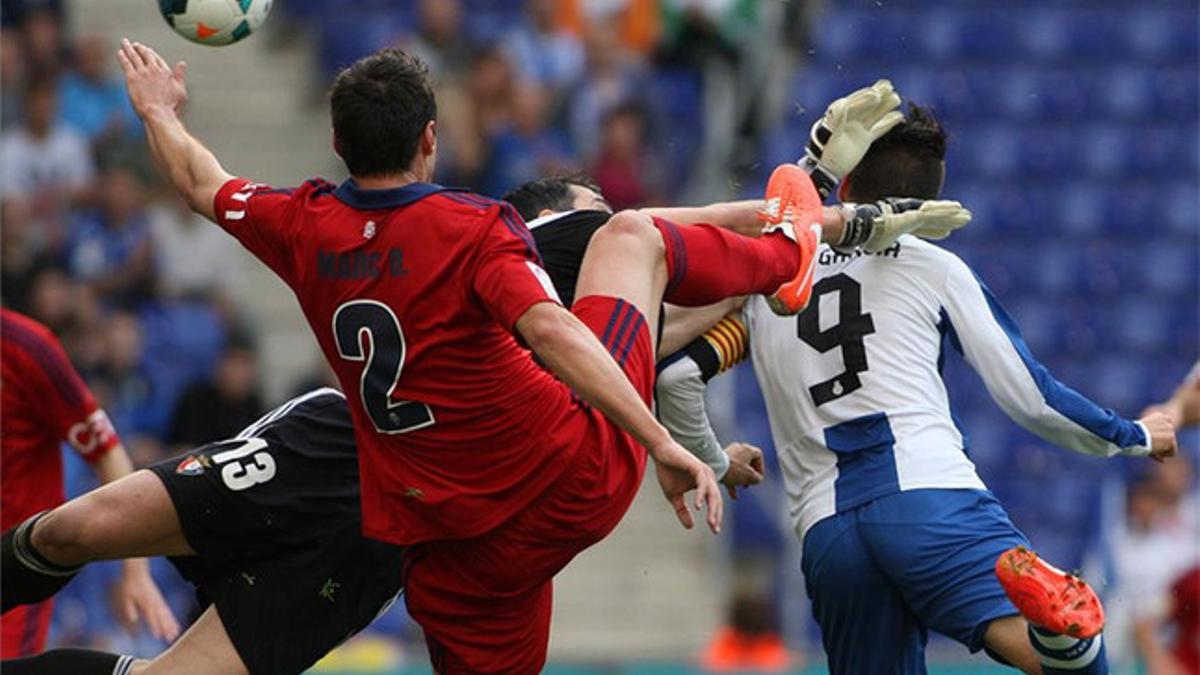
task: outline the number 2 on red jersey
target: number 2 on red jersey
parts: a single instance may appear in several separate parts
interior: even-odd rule
[[[350,361],[365,362],[360,379],[360,399],[377,432],[387,434],[401,434],[430,426],[436,422],[428,405],[414,401],[393,401],[392,396],[398,386],[405,360],[406,346],[402,328],[397,318],[390,308],[376,300],[355,300],[340,305],[333,315],[333,330],[339,356]],[[365,353],[363,341],[365,333],[367,346]]]

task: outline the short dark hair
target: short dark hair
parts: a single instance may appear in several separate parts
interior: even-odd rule
[[[554,211],[567,211],[572,209],[573,197],[569,188],[575,186],[591,190],[597,193],[601,192],[599,187],[590,177],[583,173],[572,173],[563,175],[547,177],[527,182],[515,188],[504,195],[502,199],[512,205],[526,221],[535,219],[542,210],[547,209]]]
[[[929,108],[908,103],[905,120],[874,142],[862,160],[851,173],[848,188],[850,197],[856,202],[870,202],[889,197],[903,197],[923,199],[936,199],[940,194],[944,177],[943,163],[946,155],[947,135],[940,122]]]
[[[384,49],[357,61],[337,74],[331,92],[331,115],[336,145],[351,174],[355,176],[382,176],[400,173],[408,169],[416,155],[426,124],[436,119],[436,102],[427,66],[421,59],[397,49]]]

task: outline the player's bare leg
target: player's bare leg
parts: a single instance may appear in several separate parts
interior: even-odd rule
[[[662,299],[667,285],[668,275],[665,244],[662,235],[650,217],[635,211],[623,211],[616,214],[592,236],[582,262],[576,288],[576,299],[594,295],[620,298],[633,305],[644,316],[651,336],[656,335]]]
[[[1022,616],[1010,616],[991,621],[984,635],[984,643],[987,649],[1028,675],[1043,675],[1040,660],[1030,644],[1028,637],[1028,624]]]
[[[242,675],[249,672],[237,653],[215,608],[210,606],[190,628],[170,647],[151,662],[137,662],[129,675],[155,675],[159,673],[169,673],[173,675]]]
[[[128,656],[91,650],[70,648],[51,650],[33,657],[3,661],[3,671],[10,675],[114,675],[154,675],[160,673],[169,673],[173,675],[245,675],[248,670],[235,649],[215,608],[210,606],[190,628],[169,648],[151,661],[136,660]]]
[[[52,596],[77,573],[81,565],[93,561],[164,555],[190,555],[194,553],[184,537],[177,513],[162,482],[150,472],[143,469],[64,504],[49,512],[35,516],[4,533],[0,553],[4,566],[0,593],[4,611],[16,606],[38,602]]]
[[[50,511],[37,522],[31,534],[32,545],[50,561],[62,565],[77,565],[94,561],[139,557],[195,555],[185,538],[174,506],[163,483],[150,471],[140,470],[122,479],[101,487]]]

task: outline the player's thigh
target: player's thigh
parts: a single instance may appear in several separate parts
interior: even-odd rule
[[[621,298],[599,295],[591,295],[578,298],[571,308],[572,313],[592,331],[606,348],[648,405],[653,399],[655,372],[655,353],[650,322],[636,305]]]
[[[209,607],[176,642],[151,662],[137,662],[130,675],[156,675],[160,673],[175,675],[242,675],[249,672],[238,654],[217,612],[213,607]]]
[[[500,673],[518,675],[538,673],[544,666],[549,638],[552,603],[552,581],[546,580],[518,592],[497,595],[480,588],[469,579],[455,573],[439,554],[434,554],[412,566],[405,580],[405,600],[409,614],[423,629],[434,671],[446,675],[465,673]]]
[[[1029,544],[990,493],[982,490],[957,490],[929,489],[903,492],[876,500],[863,509],[861,529],[873,557],[925,626],[954,639],[975,652],[984,647],[984,635],[991,621],[1019,614],[1007,597],[994,573],[994,565],[1001,553],[1015,546]]]
[[[192,551],[183,535],[178,515],[163,483],[151,471],[141,470],[103,486],[56,508],[39,520],[32,536],[33,545],[48,558],[59,564],[70,565],[92,561],[156,555],[190,555]]]
[[[830,674],[835,675],[857,675],[865,673],[925,673],[924,656],[926,633],[899,593],[876,566],[859,535],[852,512],[820,521],[808,531],[803,542],[803,572],[815,619],[820,626]]]
[[[648,324],[652,335],[657,334],[660,308],[667,281],[665,246],[660,233],[651,218],[633,211],[623,211],[614,215],[592,236],[581,266],[575,292],[575,300],[591,295],[621,298],[631,303],[641,312]]]

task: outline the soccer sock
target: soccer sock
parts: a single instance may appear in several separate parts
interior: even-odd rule
[[[1109,672],[1102,634],[1083,640],[1046,631],[1031,624],[1028,630],[1029,639],[1043,666],[1044,675],[1105,675]]]
[[[134,657],[76,648],[63,648],[48,651],[32,657],[7,660],[0,662],[3,672],[7,675],[128,675],[135,660]]]
[[[800,266],[800,252],[797,244],[781,232],[770,233],[758,238],[751,238],[707,224],[678,225],[660,218],[653,219],[665,242],[668,281],[664,298],[667,302],[684,306],[700,306],[714,303],[732,296],[775,293],[779,286],[795,277]]]
[[[3,534],[0,538],[0,566],[3,570],[0,580],[0,612],[6,612],[13,607],[39,602],[52,596],[72,579],[80,570],[82,566],[66,567],[50,562],[33,547],[31,537],[34,525],[43,516],[45,512],[33,516]]]

